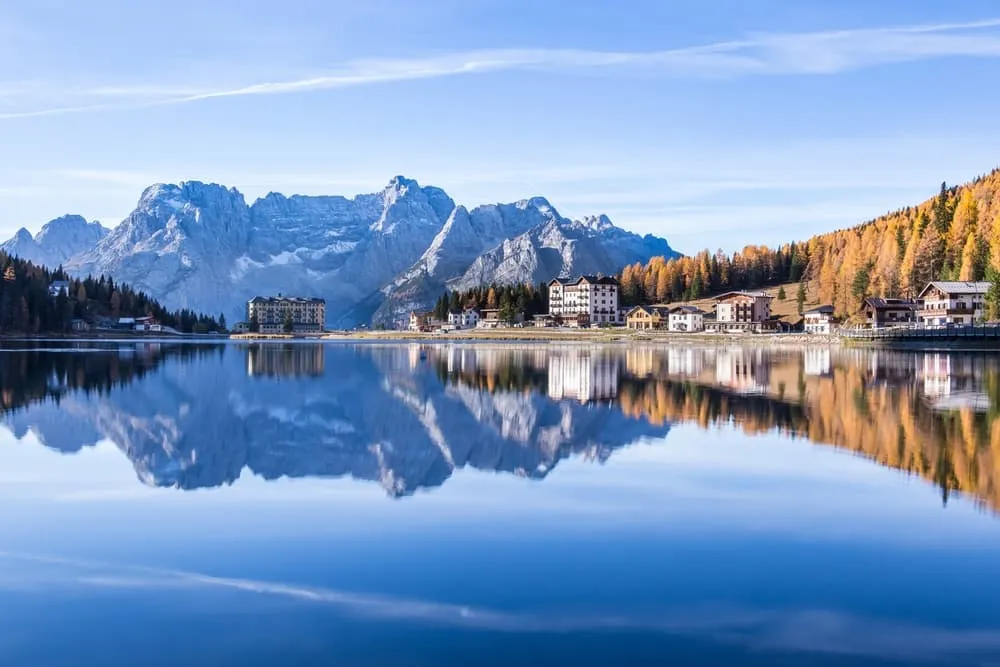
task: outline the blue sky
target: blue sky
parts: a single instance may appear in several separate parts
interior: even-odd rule
[[[146,184],[196,179],[236,186],[251,200],[268,192],[347,195],[380,189],[396,173],[443,187],[460,203],[474,205],[543,194],[566,216],[606,213],[621,227],[664,235],[681,251],[785,241],[852,224],[932,195],[941,181],[963,182],[1000,164],[1000,135],[993,127],[1000,101],[1000,7],[988,0],[923,1],[717,0],[683,1],[403,0],[290,0],[274,2],[7,0],[0,11],[0,237],[69,212],[114,225],[129,212]]]

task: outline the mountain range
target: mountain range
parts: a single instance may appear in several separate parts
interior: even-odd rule
[[[380,192],[352,197],[269,194],[249,205],[237,189],[194,181],[154,185],[144,190],[134,211],[112,230],[78,216],[65,216],[47,223],[35,237],[23,228],[0,249],[48,267],[62,265],[71,275],[106,274],[146,292],[170,308],[187,308],[212,314],[222,312],[233,322],[244,317],[246,300],[256,295],[290,294],[326,298],[329,325],[348,326],[371,322],[389,325],[403,320],[410,310],[429,309],[445,288],[462,289],[482,284],[535,282],[587,273],[616,273],[626,265],[660,256],[679,257],[661,237],[637,235],[614,226],[605,215],[576,221],[565,218],[545,199],[537,196],[514,203],[479,206],[470,210],[456,203],[440,188],[424,186],[398,175]]]

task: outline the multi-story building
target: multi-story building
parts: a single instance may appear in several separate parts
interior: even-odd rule
[[[803,328],[806,333],[819,334],[830,334],[832,329],[834,310],[833,305],[822,305],[807,311],[803,314],[804,321]]]
[[[920,308],[920,303],[911,299],[869,297],[865,301],[863,310],[868,326],[874,329],[911,324],[917,322],[917,313]]]
[[[423,312],[414,312],[410,313],[409,323],[408,327],[409,331],[426,333],[434,330],[440,327],[442,323],[436,318],[433,311]]]
[[[626,317],[626,328],[639,330],[660,329],[667,327],[669,312],[667,308],[660,306],[636,306],[627,312]]]
[[[286,323],[290,318],[293,332],[299,333],[322,332],[325,326],[325,300],[320,298],[287,297],[280,294],[276,297],[255,297],[248,302],[247,314],[249,323],[256,323],[260,333],[281,333],[286,331]]]
[[[765,328],[771,317],[771,303],[774,297],[763,292],[732,291],[716,297],[716,317],[708,323],[709,328],[721,331],[758,331]]]
[[[471,307],[459,312],[449,312],[448,319],[448,324],[459,329],[475,328],[478,324],[480,319],[480,313]]]
[[[984,281],[978,282],[952,281],[935,281],[928,284],[918,297],[923,300],[923,305],[917,313],[918,320],[927,326],[970,325],[983,320],[984,297],[992,284]]]
[[[670,309],[668,321],[668,330],[675,332],[702,332],[705,328],[704,318],[705,312],[694,306],[682,305]]]
[[[582,276],[574,280],[560,279],[552,280],[549,284],[549,313],[552,317],[560,319],[565,324],[573,326],[588,326],[592,324],[606,324],[611,325],[620,323],[619,300],[619,282],[611,277]]]

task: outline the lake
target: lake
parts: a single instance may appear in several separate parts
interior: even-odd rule
[[[0,665],[300,665],[1000,665],[1000,358],[996,355],[815,348],[545,345],[213,344],[4,341],[0,349]]]

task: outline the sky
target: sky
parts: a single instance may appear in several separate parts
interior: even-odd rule
[[[397,173],[443,188],[459,203],[472,206],[542,195],[568,217],[605,213],[622,228],[664,236],[681,252],[788,241],[857,223],[934,195],[942,181],[961,183],[1000,165],[1000,134],[994,129],[1000,98],[1000,9],[994,0],[898,0],[874,3],[863,0],[634,0],[557,2],[549,0],[325,0],[245,1],[4,0],[0,10],[0,239],[70,212],[114,226],[132,210],[143,188],[153,183],[201,180],[237,187],[250,201],[269,192],[349,195],[380,190]]]

